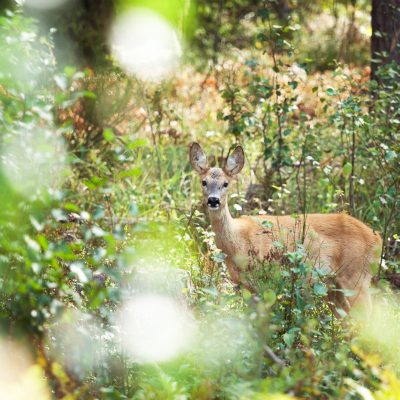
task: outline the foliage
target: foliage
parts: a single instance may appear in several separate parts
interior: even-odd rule
[[[395,287],[398,279],[399,185],[399,67],[391,64],[381,68],[379,82],[365,80],[364,71],[337,64],[322,76],[300,45],[296,17],[305,11],[297,8],[289,19],[277,25],[278,14],[269,1],[255,10],[253,2],[229,1],[222,10],[221,3],[199,2],[199,28],[193,40],[200,42],[215,65],[206,73],[187,64],[173,77],[160,83],[148,83],[125,75],[118,67],[101,72],[69,66],[62,69],[56,61],[52,36],[42,35],[35,20],[24,17],[19,9],[0,18],[0,122],[1,126],[0,299],[0,362],[9,350],[8,340],[21,350],[27,365],[17,365],[11,379],[0,366],[0,386],[22,379],[29,390],[36,385],[55,398],[76,399],[185,399],[392,398],[399,392],[399,367],[397,338],[399,309]],[[187,162],[187,143],[196,138],[207,145],[215,164],[222,161],[229,148],[240,141],[246,149],[246,168],[229,199],[234,214],[283,213],[295,216],[312,212],[350,212],[383,233],[386,259],[375,272],[374,297],[385,299],[369,323],[334,317],[325,299],[332,277],[309,263],[301,239],[291,249],[275,240],[276,258],[257,267],[248,278],[257,289],[255,294],[233,286],[199,200],[200,187]],[[172,301],[187,317],[178,327],[190,326],[190,344],[170,360],[143,362],[126,348],[119,323],[125,305],[141,296],[155,295],[161,310]],[[155,324],[157,338],[167,338],[174,326]],[[207,43],[205,35],[208,25],[215,29],[214,44]],[[247,50],[227,55],[222,49],[227,44]],[[243,44],[237,41],[246,26],[253,27]],[[238,16],[248,25],[232,25],[232,15]],[[198,60],[196,50],[187,58]],[[150,311],[163,320],[154,306]],[[385,326],[384,341],[379,332]]]
[[[288,0],[275,0],[253,1],[233,0],[207,1],[198,1],[198,21],[197,32],[193,39],[194,44],[199,51],[215,62],[220,54],[230,53],[234,49],[248,50],[254,42],[261,49],[266,50],[265,44],[257,39],[273,30],[278,31],[273,39],[273,44],[279,47],[279,41],[292,41],[294,45],[295,58],[298,63],[309,62],[309,68],[320,70],[333,69],[337,61],[364,66],[369,60],[369,41],[368,37],[369,7],[368,1],[337,1],[333,3],[324,1],[306,2],[295,2]],[[302,32],[294,36],[292,30]],[[268,24],[263,23],[267,18]]]

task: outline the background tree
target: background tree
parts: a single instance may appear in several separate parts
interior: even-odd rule
[[[372,0],[372,10],[371,14],[372,18],[372,27],[371,50],[372,61],[371,66],[371,78],[376,80],[376,74],[380,65],[387,64],[394,61],[400,65],[400,0]]]
[[[43,32],[48,32],[49,28],[57,28],[53,35],[55,47],[55,55],[60,66],[73,64],[84,67],[88,66],[92,68],[100,67],[105,65],[109,52],[107,40],[110,24],[115,14],[116,1],[104,0],[99,0],[95,2],[88,0],[73,0],[66,3],[62,8],[58,8],[45,11],[33,9],[26,6],[24,11],[28,14],[40,20]]]
[[[7,9],[12,9],[15,5],[15,1],[11,0],[1,0],[0,3],[0,12],[2,13]]]

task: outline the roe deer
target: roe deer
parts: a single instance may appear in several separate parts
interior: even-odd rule
[[[191,143],[190,148],[190,162],[202,181],[204,201],[208,208],[212,227],[215,234],[216,245],[226,256],[225,262],[232,280],[236,284],[242,284],[250,290],[255,291],[246,279],[246,274],[254,268],[256,262],[261,263],[274,259],[274,238],[285,239],[289,251],[293,251],[300,237],[296,237],[296,224],[301,224],[304,229],[304,247],[307,254],[307,259],[313,263],[313,267],[329,271],[333,278],[334,288],[330,288],[328,294],[329,303],[335,315],[339,315],[335,307],[340,308],[347,312],[355,305],[360,305],[364,311],[370,311],[372,306],[369,288],[371,277],[370,265],[374,262],[378,262],[378,253],[381,248],[381,237],[370,228],[356,219],[346,214],[309,214],[296,219],[290,216],[273,216],[261,215],[256,217],[246,216],[233,219],[228,209],[227,192],[231,179],[242,170],[244,163],[244,150],[239,146],[226,158],[224,168],[209,167],[206,156],[198,143]],[[343,291],[350,291],[347,295],[343,295]]]

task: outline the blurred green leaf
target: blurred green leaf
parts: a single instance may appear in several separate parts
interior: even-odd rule
[[[319,296],[325,296],[328,294],[328,290],[326,286],[326,285],[321,282],[317,282],[314,286],[313,289],[315,294]]]

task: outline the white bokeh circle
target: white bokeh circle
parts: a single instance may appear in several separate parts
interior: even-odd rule
[[[136,75],[139,79],[157,81],[169,76],[179,65],[181,54],[182,53],[180,40],[176,31],[167,21],[158,14],[147,9],[139,8],[133,8],[117,17],[112,26],[109,39],[110,44],[113,55],[120,65],[127,73]]]

